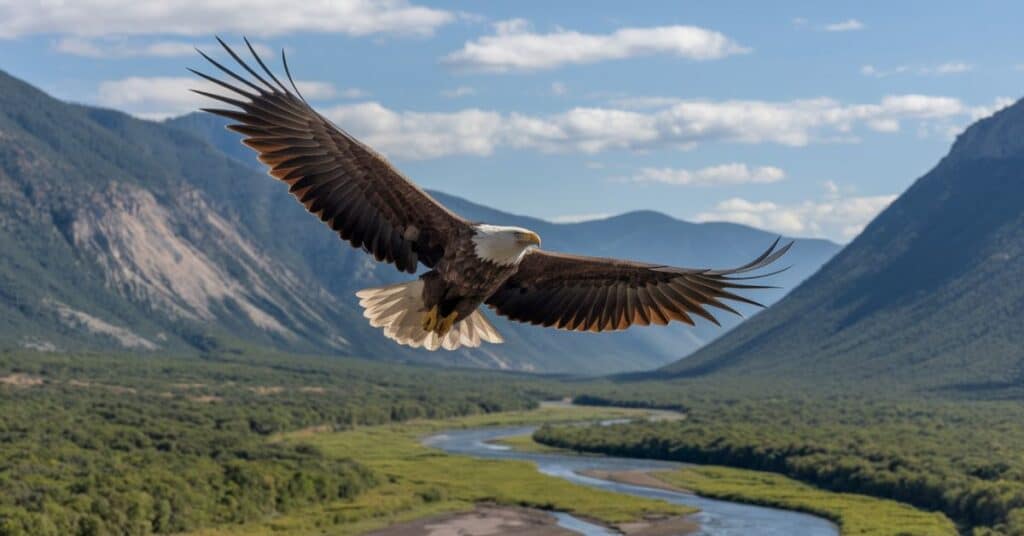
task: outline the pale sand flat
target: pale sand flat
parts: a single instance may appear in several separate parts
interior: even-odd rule
[[[368,534],[375,536],[483,536],[502,535],[525,536],[576,536],[575,532],[557,526],[557,519],[548,512],[528,508],[482,505],[469,512],[446,514],[394,525]]]

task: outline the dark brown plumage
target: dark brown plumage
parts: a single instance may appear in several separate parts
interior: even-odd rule
[[[414,274],[419,262],[430,268],[438,262],[457,226],[468,230],[468,222],[453,213],[407,179],[380,155],[331,123],[307,104],[288,74],[294,93],[284,86],[261,61],[246,39],[246,44],[272,84],[251,68],[218,38],[224,48],[259,84],[247,80],[199,51],[209,62],[246,87],[242,88],[191,69],[193,73],[233,92],[244,100],[199,90],[192,91],[237,107],[241,110],[207,109],[203,110],[238,121],[228,128],[244,135],[244,143],[258,152],[258,159],[268,166],[271,175],[290,185],[289,191],[309,210],[355,247],[364,249],[378,260],[394,264],[400,270]]]
[[[697,270],[539,251],[540,237],[526,229],[470,223],[447,209],[397,171],[386,159],[317,113],[302,97],[281,54],[290,90],[265,65],[246,39],[246,44],[263,76],[218,38],[227,53],[253,78],[242,77],[200,51],[203,57],[233,80],[233,84],[194,70],[195,74],[233,93],[228,96],[200,90],[193,91],[237,108],[204,110],[237,121],[227,127],[244,135],[243,143],[254,149],[272,176],[288,184],[291,194],[346,241],[405,272],[415,273],[420,264],[432,269],[411,282],[357,292],[369,322],[400,344],[434,350],[501,342],[501,337],[478,308],[483,303],[512,320],[568,330],[601,332],[625,329],[633,325],[666,324],[674,320],[693,324],[695,315],[716,323],[707,306],[735,313],[723,300],[759,305],[729,290],[767,288],[743,282],[761,276],[740,276],[771,264],[788,251],[791,244],[779,247],[778,240],[753,262],[732,270]]]
[[[693,324],[692,315],[700,316],[718,325],[717,321],[705,308],[709,306],[739,314],[721,300],[732,300],[759,306],[756,302],[733,293],[727,289],[763,289],[767,286],[744,284],[738,275],[767,266],[786,253],[792,244],[778,248],[778,241],[748,265],[729,270],[698,270],[655,265],[622,260],[578,256],[537,250],[525,257],[512,277],[485,302],[499,314],[513,320],[562,329],[593,332],[623,330],[633,325],[666,324],[673,320]]]

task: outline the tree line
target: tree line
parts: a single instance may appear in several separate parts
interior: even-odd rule
[[[435,370],[418,367],[377,364],[355,360],[278,357],[175,358],[86,355],[70,356],[0,353],[0,536],[133,535],[176,533],[226,523],[241,523],[312,504],[353,498],[378,484],[379,476],[355,461],[329,456],[308,445],[274,441],[275,433],[311,427],[327,431],[420,418],[436,418],[533,407],[539,394],[525,381],[483,373]]]
[[[1024,409],[1018,401],[947,400],[922,398],[870,398],[862,395],[824,396],[749,395],[723,388],[713,394],[695,384],[649,385],[628,393],[612,389],[585,399],[591,403],[610,404],[624,398],[637,405],[687,407],[687,418],[678,422],[642,422],[603,427],[543,427],[536,432],[535,439],[547,445],[622,456],[664,459],[777,472],[826,489],[889,498],[945,514],[976,535],[995,534],[1024,535]]]

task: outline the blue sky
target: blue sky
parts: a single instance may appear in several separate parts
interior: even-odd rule
[[[147,118],[160,118],[193,110],[201,101],[184,90],[193,86],[185,67],[206,67],[190,48],[215,51],[214,33],[236,44],[245,33],[277,62],[276,51],[286,47],[294,74],[318,109],[383,152],[418,183],[508,211],[561,221],[652,208],[688,220],[730,220],[796,236],[821,236],[845,243],[894,197],[938,161],[961,128],[1020,97],[1024,88],[1024,53],[1019,35],[1024,4],[1009,2],[772,2],[474,2],[341,0],[321,3],[251,1],[241,10],[233,0],[182,0],[166,5],[113,0],[81,0],[63,6],[48,2],[0,0],[0,67],[63,99],[117,108]]]

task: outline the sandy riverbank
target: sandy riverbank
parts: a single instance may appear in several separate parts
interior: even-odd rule
[[[659,479],[651,474],[653,472],[646,470],[632,470],[616,471],[596,470],[580,471],[579,475],[620,483],[683,493],[693,493],[692,491],[680,488],[669,484]]]
[[[482,536],[501,535],[524,536],[578,536],[576,532],[558,526],[556,517],[547,511],[519,507],[492,505],[480,505],[471,511],[440,515],[398,524],[369,534],[373,536]],[[697,523],[684,517],[653,517],[644,520],[623,524],[614,528],[628,536],[674,536],[695,531],[698,527]]]
[[[577,534],[557,525],[557,519],[549,512],[533,509],[492,505],[481,505],[472,511],[438,515],[395,525],[369,534],[373,536],[478,536],[501,535],[528,536],[568,536]]]

